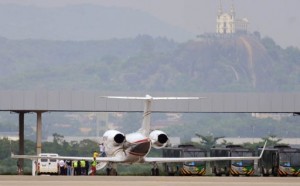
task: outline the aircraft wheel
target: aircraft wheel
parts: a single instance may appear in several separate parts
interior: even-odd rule
[[[107,175],[116,176],[117,176],[117,172],[116,169],[112,168],[107,168],[106,171]]]
[[[216,168],[215,176],[222,176],[222,173],[218,170]]]
[[[153,167],[151,170],[151,176],[155,176],[155,169]]]
[[[152,168],[151,171],[151,175],[154,176],[158,176],[159,174],[159,169],[157,168]]]
[[[175,172],[172,167],[168,166],[167,166],[166,170],[167,168],[167,172],[168,176],[174,176],[175,174]]]
[[[155,170],[155,175],[158,176],[159,176],[159,169],[157,167]]]
[[[117,172],[116,169],[112,168],[110,174],[110,175],[117,176]]]
[[[111,169],[112,168],[106,168],[106,175],[110,175]]]
[[[265,168],[263,167],[262,166],[261,171],[263,177],[269,176],[269,174],[267,173]]]

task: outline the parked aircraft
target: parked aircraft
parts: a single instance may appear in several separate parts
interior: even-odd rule
[[[200,97],[154,97],[147,95],[144,97],[130,97],[106,96],[101,98],[114,99],[120,99],[143,100],[145,101],[142,125],[140,129],[135,132],[129,134],[125,134],[117,130],[109,130],[104,133],[103,137],[103,141],[106,151],[106,157],[97,157],[96,159],[98,163],[97,170],[101,169],[105,167],[108,175],[117,175],[117,164],[122,163],[128,164],[139,163],[151,163],[153,166],[152,171],[152,175],[159,175],[158,163],[175,162],[185,162],[208,161],[233,160],[257,160],[261,158],[266,144],[264,146],[260,156],[254,157],[253,156],[249,157],[182,157],[178,158],[156,157],[147,157],[147,154],[150,152],[151,148],[162,148],[167,145],[169,138],[167,134],[160,130],[151,130],[150,126],[151,112],[151,105],[154,100],[197,100],[202,98]],[[63,156],[59,156],[54,158],[57,159],[84,160],[93,161],[93,157],[81,157]],[[40,158],[39,156],[29,155],[12,155],[12,158],[19,158],[32,159],[32,160]]]

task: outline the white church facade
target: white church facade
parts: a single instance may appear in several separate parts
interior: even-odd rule
[[[249,23],[247,18],[239,19],[236,18],[235,9],[233,3],[229,12],[224,12],[223,9],[221,0],[219,5],[217,17],[216,33],[219,34],[223,35],[224,34],[233,34],[238,32],[242,32],[247,33],[248,25]]]

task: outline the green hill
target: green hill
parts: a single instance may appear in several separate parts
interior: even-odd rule
[[[1,89],[54,89],[87,90],[142,91],[209,92],[248,91],[252,92],[281,91],[300,91],[300,82],[299,67],[300,52],[298,48],[290,47],[284,49],[279,46],[270,38],[260,38],[257,32],[256,35],[238,35],[226,38],[214,37],[206,37],[199,40],[179,43],[163,38],[153,38],[144,34],[133,39],[116,39],[101,41],[83,41],[79,42],[69,41],[23,40],[10,40],[0,37],[0,85]]]

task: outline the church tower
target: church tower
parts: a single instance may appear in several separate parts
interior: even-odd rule
[[[248,26],[249,22],[247,18],[239,19],[236,18],[236,14],[235,9],[233,2],[232,3],[231,7],[229,12],[224,12],[223,9],[222,4],[222,0],[219,0],[219,4],[217,17],[216,32],[218,34],[223,35],[228,34],[243,33],[247,33]]]
[[[219,34],[231,34],[235,33],[235,7],[234,9],[233,3],[231,9],[229,13],[225,12],[223,12],[222,3],[222,1],[220,0],[219,3],[218,13],[217,18],[217,22],[216,33]]]

